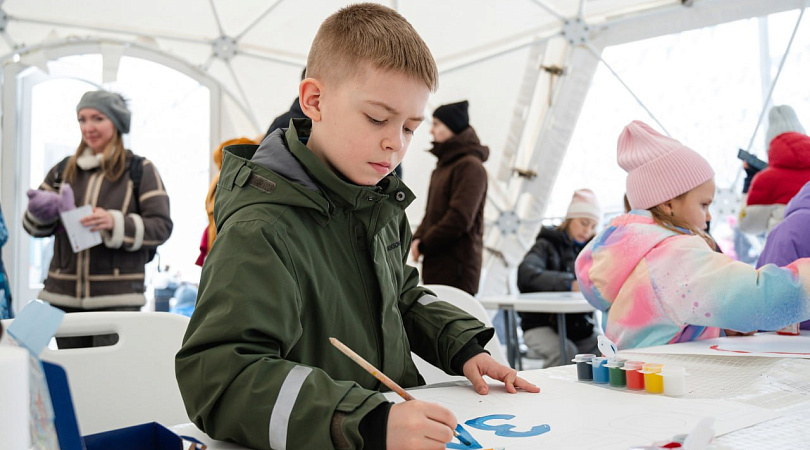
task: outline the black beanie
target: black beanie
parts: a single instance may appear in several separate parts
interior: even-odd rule
[[[458,134],[465,130],[469,126],[468,105],[468,101],[464,101],[440,106],[434,111],[433,116],[438,119],[448,127],[454,134]]]

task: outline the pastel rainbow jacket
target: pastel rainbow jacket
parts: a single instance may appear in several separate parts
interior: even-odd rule
[[[713,338],[721,335],[721,328],[741,331],[772,330],[810,318],[810,258],[800,259],[782,268],[769,264],[758,269],[711,250],[700,236],[678,234],[655,223],[649,211],[634,211],[616,218],[583,249],[576,262],[575,269],[580,288],[586,298],[594,307],[605,312],[603,319],[604,332],[620,349],[651,346]]]

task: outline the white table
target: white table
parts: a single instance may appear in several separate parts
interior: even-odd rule
[[[478,414],[484,404],[501,413],[519,414],[530,410],[530,420],[551,423],[551,432],[544,437],[545,448],[557,448],[561,438],[570,438],[565,449],[614,448],[628,449],[627,445],[617,447],[616,443],[627,439],[627,427],[638,426],[657,430],[654,440],[665,440],[677,434],[690,431],[694,422],[710,415],[721,421],[729,413],[728,406],[722,412],[706,407],[706,401],[723,400],[767,409],[782,416],[719,436],[709,448],[713,450],[779,448],[807,448],[808,439],[807,424],[810,419],[810,359],[748,356],[709,356],[702,354],[665,354],[662,349],[651,349],[649,354],[634,352],[631,359],[686,367],[688,374],[686,395],[674,401],[682,404],[675,409],[672,402],[656,409],[659,400],[668,400],[660,395],[629,391],[577,381],[576,368],[571,365],[521,372],[521,376],[537,383],[542,390],[541,394],[504,394],[498,383],[493,383],[492,395],[480,397],[467,385],[452,383],[410,390],[416,398],[439,403],[453,410],[460,422]],[[209,450],[240,450],[244,447],[211,439],[191,424],[170,427],[175,433],[195,436],[208,445]],[[638,409],[638,415],[620,420],[600,421],[596,411],[612,411],[617,407],[616,398]],[[492,435],[478,432],[482,445]],[[664,413],[674,410],[679,415],[676,421]],[[645,444],[643,438],[633,438],[633,444]],[[516,430],[525,430],[527,425],[518,423]],[[513,448],[524,448],[517,439]],[[396,396],[391,401],[400,401]]]
[[[538,292],[515,295],[489,296],[480,299],[481,304],[488,309],[501,309],[504,313],[504,322],[506,334],[507,358],[510,365],[517,370],[522,369],[517,331],[517,323],[516,312],[549,313],[558,314],[558,333],[560,340],[561,358],[562,362],[568,359],[565,342],[566,338],[566,329],[565,314],[572,313],[586,313],[595,311],[580,292]]]

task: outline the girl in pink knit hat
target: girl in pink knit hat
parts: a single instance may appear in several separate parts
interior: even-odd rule
[[[580,289],[591,304],[602,311],[605,333],[620,349],[651,346],[720,337],[730,330],[748,332],[759,330],[777,330],[789,324],[810,319],[810,258],[800,259],[786,266],[766,265],[757,269],[713,250],[713,240],[704,232],[715,190],[714,172],[703,157],[674,139],[661,135],[643,122],[635,121],[625,127],[618,140],[618,163],[627,172],[626,191],[632,211],[615,219],[584,248],[576,262],[576,273]]]

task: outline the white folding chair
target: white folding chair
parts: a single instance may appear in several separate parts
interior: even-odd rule
[[[181,315],[159,312],[87,312],[66,314],[56,334],[57,337],[83,336],[118,333],[119,341],[112,346],[55,350],[46,348],[41,355],[41,359],[59,364],[66,369],[77,418],[82,435],[153,421],[168,426],[189,422],[175,377],[174,358],[181,345],[190,318]]]
[[[434,292],[440,300],[445,301],[461,309],[474,317],[489,327],[493,326],[491,319],[487,311],[478,300],[466,292],[454,287],[443,285],[426,285],[424,286]],[[416,364],[418,369],[428,384],[460,380],[466,379],[464,377],[456,376],[451,376],[425,361],[417,355],[412,353],[412,356]],[[497,335],[494,335],[484,348],[491,353],[494,359],[502,364],[508,366],[507,360],[504,353]]]

